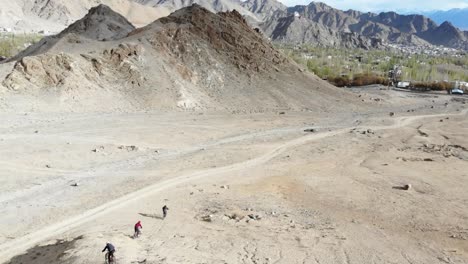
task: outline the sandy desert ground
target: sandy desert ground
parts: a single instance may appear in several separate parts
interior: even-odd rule
[[[382,103],[363,112],[346,112],[322,114],[298,112],[251,114],[231,114],[203,112],[79,113],[32,113],[0,114],[0,194],[0,263],[104,263],[104,255],[101,251],[107,240],[115,244],[118,263],[410,263],[468,263],[468,124],[467,99],[445,95],[426,95],[367,88],[353,90],[362,100]],[[133,225],[142,220],[143,234],[139,239],[132,239]],[[165,203],[170,208],[168,218],[162,219],[161,208]],[[412,184],[411,190],[401,190],[404,184]]]

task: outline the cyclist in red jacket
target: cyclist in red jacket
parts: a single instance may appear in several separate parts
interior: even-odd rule
[[[135,224],[134,229],[134,238],[140,237],[138,236],[141,234],[142,224],[141,226],[141,221],[139,221]]]

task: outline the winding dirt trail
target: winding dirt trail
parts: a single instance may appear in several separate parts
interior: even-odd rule
[[[105,214],[123,207],[135,201],[149,196],[180,184],[189,182],[197,179],[209,177],[231,172],[245,170],[265,163],[276,157],[291,148],[329,137],[335,136],[349,132],[350,129],[365,127],[354,126],[326,132],[313,134],[308,134],[289,141],[256,158],[222,167],[204,170],[179,176],[172,179],[157,183],[126,195],[63,221],[54,224],[24,236],[9,241],[1,245],[0,254],[0,262],[3,262],[37,244],[41,242],[68,231],[82,224],[93,220]],[[374,130],[383,130],[400,128],[409,125],[418,120],[426,118],[432,118],[450,116],[467,115],[468,109],[459,113],[451,114],[425,115],[401,117],[394,118],[394,124],[389,126],[366,126],[365,128],[370,128]]]

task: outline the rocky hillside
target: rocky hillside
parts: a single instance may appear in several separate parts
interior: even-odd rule
[[[64,45],[64,46],[89,42],[91,40],[99,41],[114,40],[120,39],[125,37],[136,28],[124,17],[107,6],[101,4],[101,5],[91,8],[86,16],[72,24],[57,35],[49,36],[45,37],[37,43],[29,47],[15,56],[6,61],[14,61],[27,56],[31,56],[44,53],[52,49],[57,46]]]
[[[136,29],[126,18],[110,9],[109,7],[101,4],[101,5],[91,8],[87,15],[82,19],[75,22],[62,32],[61,35],[68,34],[78,34],[88,38],[99,40],[116,40],[127,36],[132,31]]]
[[[299,16],[290,15],[276,19],[270,20],[263,24],[263,29],[267,35],[271,36],[274,41],[285,44],[297,44],[310,43],[314,45],[326,47],[361,48],[363,49],[378,48],[379,43],[375,42],[371,39],[355,33],[332,30],[323,25]]]
[[[128,111],[157,109],[202,110],[221,110],[235,112],[277,111],[281,109],[327,111],[347,107],[352,108],[360,105],[356,98],[305,71],[273,48],[264,36],[251,28],[241,14],[236,11],[215,14],[198,5],[193,5],[158,20],[143,28],[133,30],[127,37],[119,38],[128,31],[125,27],[114,32],[114,36],[106,35],[109,41],[99,41],[100,38],[90,38],[96,31],[94,26],[84,28],[72,26],[56,36],[52,45],[46,44],[31,48],[28,54],[22,54],[13,61],[0,67],[9,73],[0,72],[0,76],[5,76],[0,87],[0,107],[7,110],[74,111]],[[93,10],[83,20],[90,26],[100,19]],[[119,17],[111,12],[106,16]],[[99,7],[102,11],[108,8]]]

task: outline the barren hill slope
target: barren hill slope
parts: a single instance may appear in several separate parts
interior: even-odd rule
[[[91,40],[105,41],[106,40],[117,40],[125,37],[136,28],[125,18],[121,15],[117,13],[107,6],[101,4],[101,5],[91,8],[86,16],[71,25],[57,35],[48,36],[8,60],[9,61],[14,61],[24,57],[44,53],[63,43],[63,46],[58,48],[58,51],[74,44],[84,43]]]
[[[126,18],[119,14],[114,12],[107,6],[101,4],[97,7],[91,8],[86,17],[75,22],[62,32],[61,35],[73,33],[75,34],[79,34],[86,37],[97,40],[118,39],[125,37],[136,28],[126,19]]]
[[[304,71],[272,47],[263,36],[252,29],[238,12],[212,13],[198,5],[182,9],[145,27],[131,32],[129,37],[105,42],[84,38],[87,32],[76,34],[60,34],[56,44],[49,48],[30,51],[31,57],[18,57],[17,61],[3,82],[1,105],[6,109],[63,110],[84,111],[107,110],[121,110],[125,111],[155,109],[177,109],[224,110],[237,112],[250,111],[265,111],[283,109],[330,111],[336,108],[345,108],[358,102],[349,94]]]

